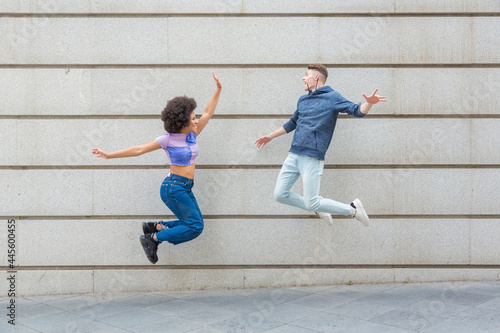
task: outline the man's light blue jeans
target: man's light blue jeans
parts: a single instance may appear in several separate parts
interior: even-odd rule
[[[324,198],[318,195],[320,189],[321,177],[323,173],[324,161],[309,156],[289,153],[283,165],[278,177],[274,193],[274,199],[281,203],[301,208],[305,210],[317,212],[324,212],[337,215],[341,215],[348,216],[352,206],[329,199]],[[300,175],[303,181],[303,196],[290,191],[290,190]]]

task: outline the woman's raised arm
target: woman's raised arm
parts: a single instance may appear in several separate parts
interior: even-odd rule
[[[222,88],[222,86],[219,80],[218,76],[216,76],[214,72],[212,72],[216,85],[216,91],[213,96],[209,103],[207,105],[203,113],[198,122],[197,128],[198,128],[197,132],[197,136],[199,135],[213,115],[219,100],[220,95]]]

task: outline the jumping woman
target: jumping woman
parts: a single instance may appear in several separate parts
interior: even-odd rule
[[[144,234],[140,236],[140,241],[150,262],[154,264],[158,261],[157,250],[159,244],[165,240],[175,245],[192,240],[200,235],[204,227],[203,218],[195,198],[191,190],[194,184],[195,160],[198,154],[197,138],[213,115],[217,105],[222,87],[217,75],[213,74],[216,85],[216,91],[198,121],[194,112],[197,106],[194,99],[186,97],[176,97],[169,101],[161,114],[161,118],[164,123],[165,133],[154,140],[143,145],[130,147],[124,150],[108,153],[95,147],[92,152],[98,157],[106,159],[138,156],[161,148],[165,150],[170,163],[170,172],[161,185],[160,194],[162,200],[178,219],[174,221],[144,222],[142,226]]]

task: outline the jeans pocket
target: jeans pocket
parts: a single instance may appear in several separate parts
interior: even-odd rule
[[[319,160],[318,169],[319,176],[322,176],[323,175],[324,165],[325,161],[323,160]]]

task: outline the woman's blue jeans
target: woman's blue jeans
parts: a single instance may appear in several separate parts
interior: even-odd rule
[[[319,212],[324,212],[337,215],[341,215],[348,216],[352,206],[319,196],[320,184],[324,166],[324,161],[309,156],[296,154],[290,152],[285,161],[279,174],[274,193],[274,199],[281,203],[301,208],[305,210]],[[290,190],[299,177],[301,175],[303,182],[303,196],[290,191]]]
[[[156,233],[156,237],[158,241],[167,241],[175,245],[192,240],[197,237],[202,233],[204,226],[203,218],[196,200],[191,190],[194,184],[194,180],[174,174],[169,174],[162,183],[160,191],[161,198],[170,210],[174,213],[178,220],[165,222],[160,220],[163,230]]]

